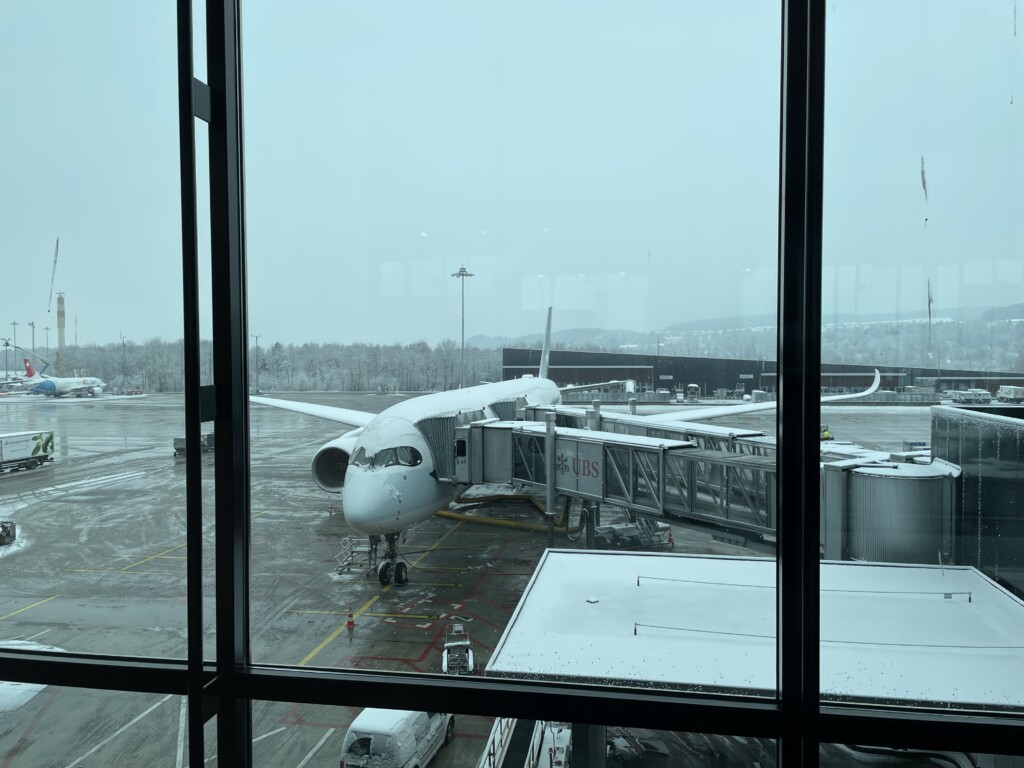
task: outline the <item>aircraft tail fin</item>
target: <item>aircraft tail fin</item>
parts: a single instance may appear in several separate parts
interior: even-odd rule
[[[539,375],[540,378],[548,378],[549,358],[551,343],[551,323],[552,309],[550,306],[548,309],[545,336],[541,356]]]
[[[24,368],[25,366],[26,375],[30,378],[34,378],[36,374],[32,365],[28,358],[23,358]]]

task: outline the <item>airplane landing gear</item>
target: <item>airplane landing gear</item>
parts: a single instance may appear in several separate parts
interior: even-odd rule
[[[400,585],[408,583],[408,571],[406,563],[398,560],[397,540],[399,533],[390,533],[385,535],[386,551],[384,558],[378,565],[377,560],[377,551],[380,541],[380,536],[370,536],[370,555],[371,571],[375,569],[379,582],[383,585],[391,584],[393,578],[395,584]]]

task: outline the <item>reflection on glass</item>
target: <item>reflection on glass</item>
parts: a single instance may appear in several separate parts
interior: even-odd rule
[[[1010,756],[980,753],[967,753],[938,750],[893,748],[862,745],[821,744],[819,757],[821,768],[855,768],[859,766],[874,766],[878,768],[908,768],[940,766],[952,766],[956,768],[1021,768],[1024,764],[1024,758]]]
[[[173,458],[175,439],[184,436],[180,185],[178,126],[176,24],[174,6],[100,3],[55,8],[43,3],[4,7],[0,32],[0,84],[11,118],[0,125],[0,144],[6,149],[0,195],[0,249],[4,253],[0,418],[0,453],[5,463],[0,481],[0,520],[11,523],[16,535],[0,546],[0,638],[36,642],[69,652],[180,657],[186,652],[184,466]],[[6,460],[28,450],[27,463],[8,466]],[[28,435],[29,444],[8,441],[11,434]]]
[[[880,25],[878,9],[851,2],[828,6],[822,312],[822,387],[835,389],[856,384],[878,367],[882,385],[865,408],[821,410],[832,439],[822,442],[822,553],[829,562],[822,567],[822,693],[824,697],[987,709],[1024,708],[1024,683],[1018,663],[1024,634],[1024,521],[1019,508],[1019,438],[1024,425],[1019,413],[996,402],[1014,400],[1021,377],[1019,299],[1024,276],[1019,257],[1024,238],[1015,212],[1022,204],[1019,112],[1021,39],[1016,35],[1012,8],[995,3],[940,5],[905,1],[887,7]],[[859,54],[867,39],[873,41],[870,61]]]
[[[526,590],[548,547],[575,549],[576,584],[610,571],[598,549],[647,554],[653,571],[677,580],[644,587],[641,607],[628,597],[585,646],[616,645],[639,624],[670,625],[647,655],[736,628],[720,618],[721,599],[757,605],[754,622],[741,628],[756,651],[740,676],[718,667],[675,675],[653,662],[630,676],[611,666],[611,651],[595,652],[588,679],[774,695],[774,378],[778,187],[779,15],[772,3],[746,2],[742,14],[705,4],[658,2],[638,8],[605,3],[581,13],[571,2],[484,8],[458,1],[404,10],[399,24],[373,4],[305,5],[287,13],[254,6],[244,15],[247,239],[250,326],[261,334],[251,350],[264,396],[252,406],[252,657],[259,662],[426,673],[488,675],[514,612],[525,610]],[[762,557],[756,585],[716,599],[681,554]],[[764,420],[706,422],[707,408],[756,403]],[[571,403],[577,410],[557,412],[555,450],[547,449],[545,410]],[[563,623],[553,647],[579,647],[571,622]],[[707,612],[676,621],[679,602]],[[636,572],[607,589],[636,590]],[[575,675],[551,660],[542,676]],[[550,318],[550,356],[541,355]]]
[[[188,753],[187,707],[185,698],[177,696],[119,692],[0,682],[0,762],[20,768],[42,768],[55,765],[187,765]],[[213,754],[207,732],[207,755]]]
[[[387,709],[366,709],[256,702],[253,706],[254,738],[254,767],[287,764],[339,765],[351,767],[399,768],[408,765],[454,768],[464,766],[537,765],[550,766],[593,765],[599,756],[609,768],[641,768],[654,765],[732,767],[775,764],[775,742],[771,740],[660,730],[640,727],[596,726],[547,721]]]

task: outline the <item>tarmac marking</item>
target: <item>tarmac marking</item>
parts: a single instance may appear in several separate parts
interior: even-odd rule
[[[54,595],[27,606],[0,617],[0,621],[14,616],[30,609],[36,607],[52,600],[58,597],[58,595]]]
[[[69,764],[64,768],[73,768],[92,755],[108,743],[125,731],[141,720],[173,696],[168,694],[105,739],[100,742],[87,752]]]
[[[338,636],[346,629],[346,625],[342,624],[334,631],[299,662],[298,666],[304,666],[307,664]],[[371,606],[380,599],[380,594],[373,597],[358,610],[354,612],[353,618],[360,616]],[[386,591],[390,587],[385,587],[381,592]]]
[[[126,573],[124,569],[115,570],[105,569],[66,569],[65,572],[70,573],[95,573],[122,574]],[[130,571],[131,575],[148,575],[161,576],[176,575],[178,572],[166,571]]]
[[[160,558],[170,553],[185,547],[185,544],[180,544],[172,548],[143,559],[120,569],[121,571],[125,571],[154,559]]]
[[[176,749],[176,760],[175,764],[176,768],[182,768],[184,760],[184,744],[186,732],[187,716],[187,697],[182,696],[180,701],[179,712],[179,724]]]
[[[6,754],[2,763],[0,763],[0,768],[8,768],[16,756],[21,753],[25,746],[31,743],[31,735],[35,730],[43,716],[49,709],[56,699],[56,689],[47,685],[45,694],[47,698],[46,702],[33,717],[20,737],[12,749]]]
[[[304,768],[307,764],[323,745],[330,736],[335,732],[335,728],[330,728],[313,748],[302,760],[295,768]]]
[[[346,625],[342,624],[319,644],[299,662],[298,666],[305,666],[346,629]],[[415,567],[430,554],[452,533],[463,523],[460,521],[446,532],[430,547],[420,555],[421,556],[410,564]],[[391,590],[393,585],[389,584],[383,587],[378,594],[373,597],[353,614],[354,619],[364,614],[374,604],[378,601],[383,594]]]

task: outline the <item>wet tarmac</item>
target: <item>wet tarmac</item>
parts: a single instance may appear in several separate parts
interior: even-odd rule
[[[185,461],[173,455],[172,440],[185,434],[181,395],[146,395],[141,397],[49,400],[30,396],[0,402],[0,431],[53,430],[56,460],[38,469],[0,474],[0,519],[17,521],[19,540],[0,551],[0,642],[37,644],[76,653],[183,658],[186,646]],[[408,585],[384,586],[358,566],[339,571],[339,549],[344,539],[359,536],[346,527],[339,497],[317,489],[309,473],[315,448],[345,431],[341,425],[282,410],[253,407],[251,418],[252,559],[251,572],[252,657],[255,663],[439,674],[446,626],[462,622],[471,638],[478,673],[483,669],[546,545],[546,534],[436,517],[411,531],[399,548],[411,571]],[[185,722],[179,697],[81,691],[52,685],[14,702],[8,686],[0,692],[0,766],[184,765]],[[358,708],[254,703],[255,766],[337,766],[344,732]],[[930,422],[926,408],[840,408],[826,417],[837,438],[897,451],[904,440],[929,440]],[[458,717],[455,740],[431,764],[439,767],[475,765],[491,725],[488,717]],[[213,453],[203,454],[204,498],[205,645],[212,650],[214,637],[212,492]],[[395,397],[320,393],[292,398],[371,411],[383,410]],[[743,551],[676,526],[674,551],[736,554]],[[522,499],[490,504],[485,516],[532,523],[541,522],[536,507]],[[774,430],[771,415],[738,416],[737,426]],[[556,547],[581,546],[562,535]]]

